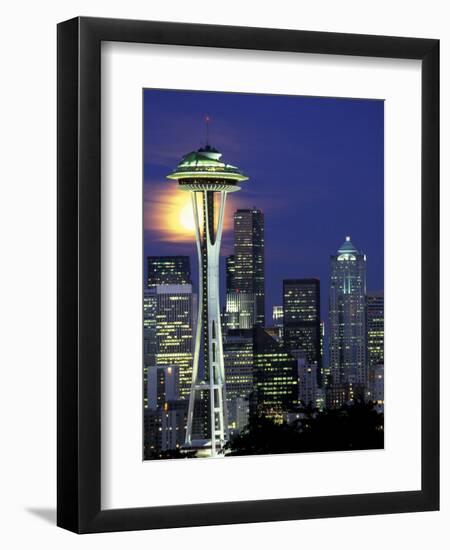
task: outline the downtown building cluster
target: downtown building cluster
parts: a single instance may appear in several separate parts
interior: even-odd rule
[[[232,438],[248,424],[250,416],[262,415],[278,423],[296,421],[306,406],[318,409],[337,408],[356,401],[371,401],[379,412],[383,412],[384,400],[384,301],[382,292],[366,292],[366,256],[355,248],[348,236],[330,260],[328,322],[323,321],[320,308],[321,282],[316,278],[285,279],[282,288],[282,304],[275,306],[269,317],[265,309],[265,268],[264,215],[259,209],[238,209],[234,214],[234,253],[226,258],[225,297],[222,313],[223,348],[226,388],[226,400],[228,431]],[[185,440],[192,370],[198,298],[192,286],[190,260],[188,256],[153,256],[147,258],[147,283],[144,295],[144,458],[156,458],[181,448]],[[196,422],[203,422],[201,413]]]

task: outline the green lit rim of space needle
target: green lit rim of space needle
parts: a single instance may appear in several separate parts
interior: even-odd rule
[[[191,152],[185,155],[177,166],[174,171],[167,176],[168,179],[177,180],[192,179],[209,179],[214,178],[232,180],[236,182],[248,181],[248,177],[244,175],[240,169],[235,166],[227,164],[221,161],[222,154],[217,150],[208,145],[198,150]]]

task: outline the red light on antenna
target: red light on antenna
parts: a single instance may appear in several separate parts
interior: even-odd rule
[[[206,146],[209,146],[209,125],[210,119],[209,115],[205,115],[205,119],[204,117],[205,123],[205,130]]]

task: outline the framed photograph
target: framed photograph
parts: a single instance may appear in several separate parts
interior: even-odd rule
[[[58,526],[81,533],[437,510],[439,502],[439,40],[81,17],[58,24]]]

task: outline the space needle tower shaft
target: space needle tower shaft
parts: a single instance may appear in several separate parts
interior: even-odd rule
[[[195,230],[199,267],[199,305],[193,358],[192,381],[189,400],[185,448],[196,449],[198,456],[217,456],[223,454],[225,445],[228,439],[228,429],[225,387],[225,374],[220,313],[219,260],[227,194],[240,190],[239,184],[248,179],[238,168],[221,161],[222,153],[207,144],[206,146],[185,155],[174,171],[166,177],[177,181],[181,190],[190,192],[195,223]]]

